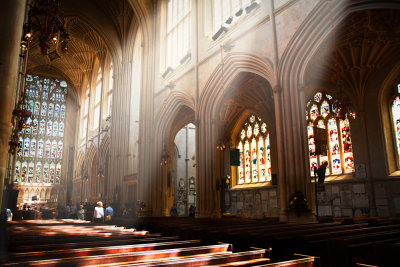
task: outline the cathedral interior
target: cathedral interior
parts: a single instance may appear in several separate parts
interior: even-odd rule
[[[1,127],[0,132],[0,197],[3,209],[10,208],[16,220],[27,206],[57,211],[61,207],[93,204],[99,201],[111,204],[117,217],[127,210],[135,218],[163,218],[167,221],[186,217],[211,221],[235,218],[245,220],[275,220],[280,223],[314,223],[323,218],[335,221],[344,218],[394,219],[400,217],[400,52],[400,2],[395,0],[203,0],[5,0],[1,9],[0,46]],[[175,208],[177,218],[171,218],[171,207]],[[149,229],[157,223],[142,223]]]

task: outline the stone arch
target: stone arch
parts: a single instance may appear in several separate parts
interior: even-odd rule
[[[207,144],[198,148],[197,153],[197,157],[202,167],[198,169],[198,181],[196,189],[198,196],[210,195],[210,191],[216,197],[200,200],[198,202],[200,216],[214,216],[220,213],[219,196],[217,184],[217,175],[215,166],[217,158],[216,149],[217,140],[219,137],[217,122],[221,103],[223,103],[224,96],[230,93],[231,88],[233,81],[242,75],[253,75],[262,79],[273,89],[276,85],[276,81],[271,63],[269,60],[251,54],[237,53],[229,53],[223,60],[223,65],[219,65],[208,80],[201,94],[197,117],[202,122],[198,128],[199,143]]]

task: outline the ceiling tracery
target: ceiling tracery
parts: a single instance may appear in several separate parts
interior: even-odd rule
[[[109,52],[109,44],[120,43],[122,39],[114,40],[125,36],[134,18],[133,10],[127,0],[116,1],[100,0],[87,0],[83,1],[73,0],[62,1],[60,8],[64,15],[65,19],[65,27],[69,33],[68,52],[61,51],[60,47],[54,47],[48,52],[54,52],[55,57],[43,56],[40,52],[38,37],[35,38],[35,32],[32,40],[28,66],[28,72],[33,74],[65,78],[77,91],[81,88],[84,76],[91,73],[96,59],[102,61]]]
[[[338,71],[346,91],[351,95],[358,98],[361,103],[369,83],[377,73],[378,71],[392,60],[400,57],[398,52],[400,48],[400,11],[396,10],[369,10],[354,12],[340,24],[337,28],[336,34],[327,39],[313,58],[308,67],[305,81],[309,84],[321,83],[336,84]],[[335,41],[336,43],[336,52],[335,49]]]

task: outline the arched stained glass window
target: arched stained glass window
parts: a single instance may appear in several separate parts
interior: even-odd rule
[[[41,121],[40,119],[39,131],[39,135],[43,135],[45,134],[46,122],[43,118]]]
[[[60,118],[63,119],[65,118],[65,113],[66,109],[65,105],[61,105],[60,112]]]
[[[30,157],[35,157],[36,151],[36,139],[32,139],[31,141],[30,148]]]
[[[27,137],[24,141],[23,154],[24,157],[29,157],[30,141],[29,137],[28,139]]]
[[[32,183],[33,182],[34,172],[34,163],[32,162],[30,162],[28,166],[28,170],[27,181],[28,183]]]
[[[22,164],[21,171],[21,182],[23,182],[23,183],[27,181],[27,172],[28,166],[27,162],[23,162]]]
[[[43,169],[43,182],[45,183],[49,183],[49,164],[47,163],[45,163]]]
[[[19,137],[19,142],[17,152],[17,156],[20,157],[22,156],[22,150],[24,143],[22,136]]]
[[[57,153],[57,157],[58,159],[62,159],[63,147],[63,143],[64,142],[60,141],[58,143]]]
[[[58,137],[58,124],[56,120],[53,125],[53,135],[54,137]]]
[[[37,158],[42,158],[43,156],[43,152],[44,144],[43,139],[39,139],[38,143],[37,154]]]
[[[34,115],[39,115],[40,113],[40,102],[35,102]]]
[[[52,103],[50,103],[48,109],[48,117],[52,117],[54,112],[54,104]]]
[[[40,183],[41,179],[41,175],[42,165],[40,161],[36,163],[35,181],[35,183]]]
[[[64,124],[62,121],[59,125],[59,137],[63,137],[64,135]]]
[[[396,95],[392,101],[391,111],[392,119],[393,130],[397,153],[397,158],[398,166],[400,166],[400,95]]]
[[[259,117],[252,115],[243,125],[238,137],[237,149],[239,149],[240,160],[240,164],[238,168],[237,183],[242,184],[255,183],[269,181],[271,180],[271,172],[270,151],[269,134],[267,130],[267,125]]]
[[[57,158],[57,142],[54,140],[52,143],[51,154],[51,158],[53,159]]]
[[[59,184],[60,183],[61,175],[61,164],[58,163],[56,167],[55,178],[55,184]]]
[[[52,134],[52,124],[53,124],[51,120],[50,119],[47,123],[47,129],[46,134],[47,136],[51,136]]]
[[[21,162],[19,161],[16,162],[15,170],[14,181],[15,183],[19,183],[20,182],[21,172]]]
[[[324,162],[328,162],[328,167],[326,170],[326,175],[335,175],[354,172],[354,162],[352,150],[352,146],[350,128],[350,123],[348,118],[343,120],[338,117],[338,111],[333,104],[334,99],[331,95],[321,92],[317,92],[311,100],[307,104],[306,111],[308,142],[309,149],[310,169],[311,174],[313,177],[315,167],[319,166]],[[324,129],[327,139],[327,148],[316,148],[316,139],[315,134],[316,128]],[[317,155],[316,152],[319,149],[323,150],[321,155]]]
[[[47,102],[43,102],[42,104],[41,115],[42,117],[46,116],[47,112]]]
[[[25,96],[27,100],[26,108],[32,111],[33,116],[27,120],[27,127],[22,131],[19,138],[20,142],[17,151],[17,155],[16,162],[20,162],[15,167],[14,181],[18,183],[50,183],[50,164],[53,164],[52,175],[53,184],[56,178],[56,166],[59,166],[59,172],[61,173],[62,167],[63,141],[66,104],[67,84],[66,82],[53,79],[44,78],[27,74],[26,80],[27,92]]]
[[[53,163],[50,164],[49,177],[49,183],[54,183],[55,177],[55,164]]]
[[[31,129],[32,119],[30,118],[28,118],[26,122],[25,134],[31,134]]]
[[[59,117],[60,107],[60,105],[58,104],[56,104],[54,110],[54,117],[57,118]]]
[[[34,119],[32,123],[32,135],[37,135],[38,124],[38,120],[36,119]]]
[[[50,140],[48,140],[46,141],[45,150],[45,158],[49,159],[51,156],[51,144]]]

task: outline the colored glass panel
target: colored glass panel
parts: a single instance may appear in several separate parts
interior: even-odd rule
[[[50,158],[51,156],[51,144],[50,140],[48,140],[46,141],[45,150],[45,158]]]
[[[44,135],[45,133],[45,129],[46,125],[45,125],[46,123],[44,119],[43,118],[40,122],[39,127],[39,135]]]
[[[266,166],[265,155],[264,140],[261,136],[258,141],[258,165],[259,181],[261,182],[265,182],[266,178]]]
[[[62,119],[66,118],[65,117],[66,106],[65,105],[61,105],[60,112],[60,118]]]
[[[23,162],[22,164],[21,171],[21,182],[24,182],[22,183],[26,182],[27,178],[27,172],[28,166],[27,162]]]
[[[55,184],[59,184],[61,179],[61,164],[57,164],[56,168],[55,179]]]
[[[252,182],[258,182],[258,178],[257,161],[257,143],[254,137],[251,142],[251,160],[252,178]]]
[[[244,182],[244,167],[245,163],[244,160],[243,147],[243,143],[241,142],[240,141],[238,146],[240,158],[240,164],[238,168],[239,170],[239,175],[238,184],[243,184]],[[243,133],[244,135],[244,131],[243,129]]]
[[[55,179],[55,164],[53,163],[50,164],[49,175],[49,183],[54,183]]]
[[[38,158],[42,158],[43,156],[43,150],[44,144],[43,139],[40,139],[38,142],[37,152],[37,156]]]
[[[330,111],[329,107],[329,103],[327,101],[323,101],[323,103],[321,105],[321,115],[325,118],[329,115]]]
[[[58,137],[58,123],[55,121],[53,124],[53,135],[54,137]]]
[[[37,162],[36,164],[35,179],[35,183],[40,183],[41,179],[41,174],[42,166],[41,162]]]
[[[32,123],[32,135],[37,135],[38,125],[38,120],[36,119],[34,119]]]
[[[318,103],[319,102],[320,102],[322,98],[322,94],[323,93],[319,92],[315,94],[314,97],[314,101]]]
[[[50,119],[47,123],[47,127],[46,134],[47,136],[51,136],[52,134],[52,122]]]
[[[49,183],[49,164],[47,163],[45,163],[43,169],[43,182],[45,183]]]
[[[36,151],[36,139],[32,139],[31,141],[30,148],[30,157],[35,157]]]
[[[54,112],[54,104],[52,103],[50,103],[48,107],[48,117],[52,117]]]
[[[40,113],[40,103],[39,102],[35,102],[34,115],[39,115]]]
[[[329,142],[330,149],[331,159],[332,174],[342,174],[341,165],[340,152],[338,131],[336,120],[333,118],[328,120],[328,124]]]
[[[61,141],[58,142],[57,153],[57,157],[58,159],[62,159],[63,149],[63,142]]]
[[[310,110],[310,117],[312,121],[313,119],[313,121],[319,116],[318,107],[315,103],[314,106],[313,104]]]
[[[57,118],[59,117],[60,107],[60,105],[58,104],[56,104],[54,110],[54,117]]]
[[[28,157],[29,155],[30,144],[30,140],[31,139],[27,138],[24,140],[23,155],[24,157]]]
[[[34,173],[34,163],[32,162],[30,162],[28,166],[27,182],[30,183],[34,182],[33,181]]]
[[[51,158],[53,159],[57,158],[57,143],[55,140],[52,142],[51,153]]]
[[[248,141],[246,140],[244,145],[244,149],[245,165],[245,182],[248,183],[251,181],[251,170],[250,166],[251,162],[250,155],[250,146]]]
[[[15,183],[19,183],[20,182],[21,172],[21,162],[19,161],[16,162],[15,170],[14,181]]]

